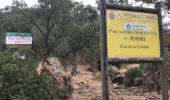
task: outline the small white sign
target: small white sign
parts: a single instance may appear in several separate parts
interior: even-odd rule
[[[6,33],[6,44],[32,44],[32,35],[29,33]],[[18,34],[19,34],[19,35],[18,36]]]
[[[137,24],[129,23],[125,23],[124,26],[125,30],[138,31],[148,31],[148,26],[144,24]]]

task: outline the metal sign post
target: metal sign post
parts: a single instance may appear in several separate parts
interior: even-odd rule
[[[101,34],[101,65],[102,69],[101,67],[102,74],[101,72],[102,76],[102,100],[109,100],[109,97],[108,84],[107,68],[107,51],[106,36],[106,14],[105,16],[106,11],[105,8],[106,0],[100,0],[100,20],[101,24],[100,22]]]

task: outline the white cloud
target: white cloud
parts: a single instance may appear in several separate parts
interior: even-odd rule
[[[8,6],[12,5],[12,1],[14,0],[0,0],[0,8],[5,8],[3,7]],[[39,0],[25,0],[25,1],[29,7],[36,4],[38,1]]]
[[[38,3],[38,0],[25,0],[25,1],[29,7]]]
[[[8,6],[12,5],[12,1],[14,0],[0,0],[0,8],[4,8],[5,6],[10,5]],[[93,6],[95,5],[95,0],[72,0],[74,1],[83,2],[83,4],[88,5],[89,4]],[[25,1],[29,7],[33,5],[37,4],[38,0],[25,0]]]
[[[88,5],[89,4],[93,6],[97,5],[96,4],[96,0],[72,0],[75,1],[81,2],[85,5]]]
[[[8,5],[11,5],[12,4],[12,0],[0,0],[0,8],[2,8]]]

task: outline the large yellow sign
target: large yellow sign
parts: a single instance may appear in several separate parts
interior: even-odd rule
[[[157,14],[145,13],[128,11],[116,10],[112,9],[108,9],[106,10],[107,34],[107,46],[108,58],[140,58],[159,58],[160,56],[160,44],[159,35],[158,18]]]

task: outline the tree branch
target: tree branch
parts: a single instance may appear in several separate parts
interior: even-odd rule
[[[45,34],[41,29],[39,26],[31,16],[29,16],[22,11],[22,9],[20,9],[20,10],[22,14],[23,15],[27,18],[30,19],[31,23],[36,26],[36,27],[40,32],[42,35],[46,35]]]

